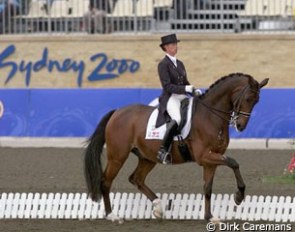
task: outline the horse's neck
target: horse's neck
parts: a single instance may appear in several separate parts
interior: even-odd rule
[[[229,86],[230,87],[222,86],[215,89],[210,90],[204,97],[201,101],[203,101],[205,107],[201,107],[202,114],[204,118],[203,119],[207,121],[212,127],[211,132],[216,131],[213,133],[221,133],[225,136],[228,136],[229,124],[232,109],[233,109],[232,99],[233,87]],[[200,114],[195,114],[198,115]]]
[[[222,91],[213,90],[211,93],[206,96],[205,97],[203,100],[206,104],[207,105],[213,108],[227,112],[229,112],[232,110],[232,106],[231,97],[232,99],[231,92],[232,94],[232,89],[228,88],[223,88]]]

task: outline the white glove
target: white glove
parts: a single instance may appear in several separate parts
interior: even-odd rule
[[[195,89],[195,95],[198,96],[202,95],[202,90],[200,89]]]
[[[193,93],[194,89],[194,86],[190,85],[186,85],[185,87],[185,91],[189,93]]]

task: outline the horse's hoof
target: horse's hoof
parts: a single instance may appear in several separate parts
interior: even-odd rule
[[[152,212],[154,216],[158,219],[162,219],[163,217],[163,212],[162,208],[161,201],[160,199],[155,199],[152,204],[153,204],[153,210]]]
[[[209,219],[209,221],[215,224],[220,224],[221,222],[221,220],[219,218],[213,217]]]
[[[162,219],[163,215],[163,213],[156,210],[153,210],[153,215],[158,219]]]
[[[106,218],[106,219],[119,224],[123,224],[124,222],[124,220],[116,215],[112,213],[111,213],[107,215]]]
[[[236,205],[240,205],[244,198],[242,194],[239,192],[237,192],[234,197],[234,202],[235,200]]]

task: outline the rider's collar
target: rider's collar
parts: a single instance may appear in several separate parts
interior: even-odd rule
[[[167,53],[166,52],[166,56],[168,56],[170,60],[174,63],[176,63],[176,59],[177,60],[175,56],[172,56]]]

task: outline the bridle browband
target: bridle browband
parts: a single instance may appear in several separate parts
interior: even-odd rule
[[[240,110],[242,102],[242,101],[247,90],[250,89],[250,91],[257,93],[259,93],[259,91],[251,89],[249,85],[245,86],[233,102],[233,110],[230,111],[230,112],[218,109],[215,108],[208,105],[202,101],[200,100],[199,102],[203,105],[211,112],[220,118],[228,122],[230,126],[235,126],[238,119],[241,116],[249,118],[251,116],[251,112],[245,112]],[[219,114],[219,113],[227,115],[229,117],[225,117]]]

